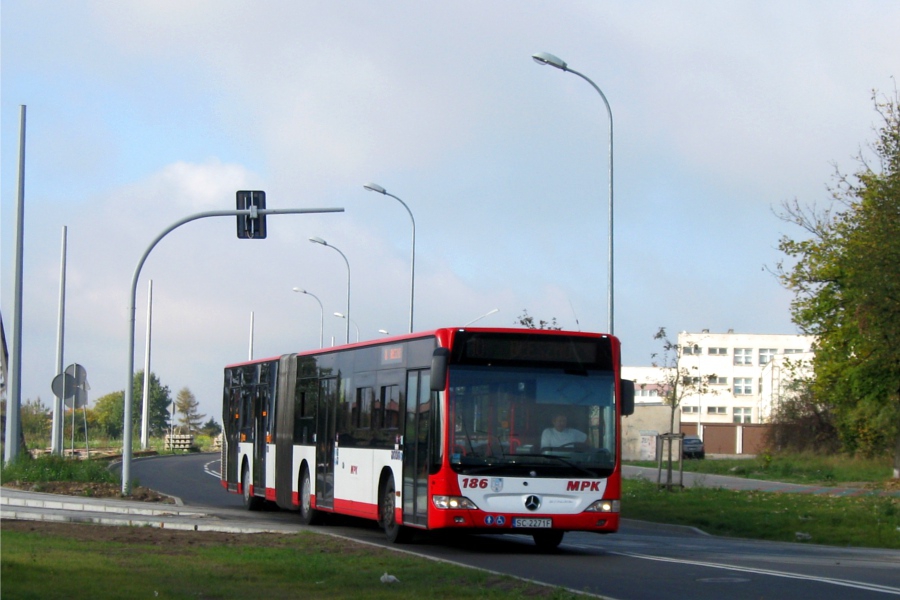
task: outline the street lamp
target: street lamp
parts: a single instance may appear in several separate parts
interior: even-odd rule
[[[389,335],[389,333],[387,330],[383,329],[379,329],[378,332],[379,333],[383,335]]]
[[[324,239],[317,237],[309,237],[310,242],[322,245],[331,248],[339,253],[344,260],[347,267],[347,305],[346,312],[348,319],[346,329],[345,343],[349,343],[349,339],[350,325],[349,321],[350,309],[350,267],[349,262],[343,252],[342,252],[336,247],[327,243]]]
[[[463,326],[467,326],[495,313],[499,312],[499,308],[496,308],[470,321]]]
[[[356,330],[356,341],[358,344],[360,335],[359,334],[359,328],[355,321],[346,316],[342,313],[338,312],[333,312],[334,316],[347,319],[348,323],[352,321],[354,326]]]
[[[568,67],[567,63],[554,55],[547,53],[541,52],[532,55],[533,60],[540,65],[548,65],[566,72],[573,73],[586,81],[598,92],[604,103],[609,119],[609,156],[608,177],[609,181],[608,220],[608,323],[607,329],[610,334],[614,334],[614,280],[613,205],[613,121],[611,109],[606,97],[597,85],[586,76]]]
[[[310,296],[314,298],[318,303],[320,307],[320,349],[323,348],[324,315],[324,311],[323,306],[319,298],[315,295],[311,293],[304,289],[297,287],[292,288],[294,292],[305,294]]]
[[[393,198],[400,202],[407,211],[411,220],[412,226],[411,257],[410,282],[410,299],[409,322],[409,333],[412,333],[414,328],[414,303],[415,261],[415,233],[416,235],[415,221],[412,213],[408,206],[398,197],[388,192],[380,185],[373,183],[367,183],[363,187],[370,191],[376,192]]]

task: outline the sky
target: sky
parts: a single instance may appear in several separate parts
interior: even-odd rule
[[[344,342],[348,279],[352,342],[409,331],[412,222],[400,201],[363,189],[371,181],[403,200],[416,219],[414,330],[476,325],[514,327],[523,313],[575,330],[608,332],[609,118],[600,95],[581,77],[532,61],[534,52],[552,52],[599,86],[609,103],[613,120],[614,246],[614,333],[622,339],[624,365],[650,365],[656,330],[794,334],[788,293],[773,274],[781,236],[804,234],[776,216],[786,200],[827,207],[835,169],[852,173],[879,123],[871,94],[895,90],[900,63],[900,2],[648,1],[319,1],[159,0],[130,2],[2,0],[0,227],[3,323],[12,341],[21,105],[25,105],[24,252],[21,401],[38,398],[50,406],[56,357],[63,227],[67,233],[64,362],[85,366],[92,401],[127,386],[131,283],[142,255],[162,231],[191,214],[234,208],[237,190],[264,190],[268,208],[344,208],[344,213],[269,216],[266,240],[238,240],[234,216],[196,220],[171,231],[151,251],[136,280],[135,371],[144,368],[149,282],[153,280],[151,367],[174,397],[185,386],[195,394],[202,414],[221,422],[222,368],[250,356],[258,358],[317,348],[322,328],[326,346]],[[308,242],[321,237],[334,249]]]

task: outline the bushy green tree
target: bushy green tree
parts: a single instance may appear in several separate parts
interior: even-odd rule
[[[99,398],[92,409],[98,425],[107,436],[114,438],[120,438],[123,432],[124,418],[124,391],[116,391]],[[151,372],[150,376],[149,403],[149,430],[151,435],[159,436],[167,431],[169,424],[169,408],[172,402],[168,386],[162,386],[155,373]],[[140,432],[142,420],[143,386],[144,373],[140,370],[134,377],[132,407],[132,416],[133,432]]]
[[[39,447],[50,444],[50,433],[52,425],[52,417],[50,407],[44,406],[39,396],[34,400],[28,399],[21,407],[20,411],[21,417],[21,428],[26,440],[26,444],[30,447]]]
[[[168,430],[170,419],[170,409],[172,402],[169,386],[163,386],[156,375],[152,370],[150,374],[149,405],[149,431],[151,436],[161,436]],[[139,432],[142,416],[143,392],[144,373],[142,369],[136,373],[134,379],[133,401],[134,407],[132,415],[136,422]]]
[[[791,317],[805,333],[817,336],[812,394],[835,410],[836,425],[846,450],[872,455],[894,451],[895,474],[900,476],[900,98],[895,90],[894,97],[874,100],[883,122],[871,147],[876,163],[861,158],[859,170],[851,177],[838,173],[832,189],[833,205],[824,211],[795,202],[786,204],[780,218],[805,229],[806,239],[795,240],[785,235],[778,246],[794,263],[789,267],[779,263],[777,272],[784,285],[795,293]]]
[[[91,410],[102,433],[111,438],[121,438],[124,419],[124,394],[121,390],[102,396],[96,400],[94,406]]]
[[[218,435],[222,432],[222,428],[220,424],[211,418],[201,427],[200,432],[201,434],[211,436],[209,437],[214,437]]]

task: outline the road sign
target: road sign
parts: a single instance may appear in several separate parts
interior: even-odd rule
[[[88,402],[88,396],[87,392],[90,388],[87,379],[86,369],[81,364],[73,363],[66,368],[62,384],[64,393],[64,401],[67,407],[73,408],[80,408],[86,406]],[[70,379],[73,383],[70,389],[68,382]]]
[[[51,385],[52,390],[55,396],[65,399],[67,399],[74,396],[76,387],[75,378],[71,375],[67,373],[61,373],[54,378]]]
[[[266,215],[257,213],[258,210],[265,210],[266,206],[265,201],[265,191],[236,191],[236,208],[239,210],[249,210],[254,211],[249,215],[237,215],[237,237],[240,239],[266,239]]]

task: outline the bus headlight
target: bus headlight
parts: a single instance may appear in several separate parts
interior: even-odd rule
[[[598,500],[585,509],[585,512],[620,513],[620,500]]]
[[[436,495],[432,497],[433,504],[439,509],[475,510],[478,508],[472,501],[465,497],[455,496],[448,496]]]

